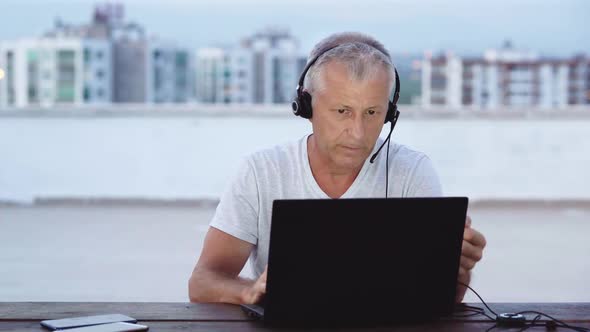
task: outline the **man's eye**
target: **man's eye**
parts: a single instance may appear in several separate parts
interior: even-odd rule
[[[339,114],[343,114],[347,111],[344,109],[339,109],[337,110]]]
[[[368,114],[370,115],[374,115],[376,113],[375,110],[368,110]]]

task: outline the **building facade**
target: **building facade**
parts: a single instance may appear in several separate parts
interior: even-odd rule
[[[232,47],[201,48],[196,51],[195,60],[196,73],[195,78],[197,100],[206,103],[249,103],[264,104],[287,103],[293,99],[298,78],[306,63],[306,57],[300,54],[297,40],[284,30],[269,29],[242,40],[240,44]]]
[[[0,107],[51,107],[63,104],[80,106],[104,103],[182,103],[194,100],[193,58],[188,50],[157,38],[148,38],[140,25],[124,22],[122,5],[107,4],[96,6],[91,24],[71,25],[56,20],[54,27],[41,37],[14,41],[0,42],[0,68],[5,72],[5,78],[0,80]]]
[[[523,107],[562,108],[572,105],[590,104],[590,58],[583,56],[561,59],[539,57],[536,53],[513,50],[510,46],[503,49],[486,51],[482,58],[464,58],[451,54],[446,54],[433,57],[427,55],[422,63],[422,103],[424,107],[436,106],[485,108],[490,109],[504,107]]]
[[[69,37],[26,39],[0,43],[0,68],[5,68],[5,79],[0,80],[0,107],[25,107],[34,106],[49,107],[62,104],[74,105],[110,103],[112,99],[112,51],[110,43],[106,40]]]

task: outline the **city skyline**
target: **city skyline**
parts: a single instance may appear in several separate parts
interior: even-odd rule
[[[234,44],[247,35],[247,31],[257,31],[269,26],[287,28],[300,42],[302,52],[308,52],[318,40],[333,32],[342,31],[358,31],[372,35],[383,42],[393,54],[421,54],[425,51],[439,52],[448,50],[465,55],[478,54],[486,49],[498,47],[506,40],[511,40],[516,47],[537,52],[544,56],[563,56],[581,53],[590,53],[590,45],[586,41],[589,24],[585,22],[586,13],[590,12],[590,2],[573,0],[565,1],[521,1],[516,4],[506,1],[489,1],[473,3],[463,0],[448,2],[433,0],[416,3],[397,1],[365,1],[364,6],[357,8],[358,4],[351,1],[325,1],[317,5],[312,1],[283,1],[279,3],[266,0],[243,1],[223,0],[210,3],[201,1],[192,2],[185,0],[149,1],[128,0],[119,2],[125,6],[125,16],[130,20],[145,26],[149,34],[176,41],[185,46],[192,49],[223,44]],[[0,30],[0,40],[25,38],[42,34],[53,25],[56,18],[76,24],[88,21],[96,1],[86,0],[69,1],[59,0],[26,0],[22,1],[6,0],[0,4],[0,12],[11,14],[3,17],[4,25],[12,28]],[[387,29],[403,26],[403,32],[400,36],[387,33]],[[293,17],[306,17],[295,21]]]
[[[306,54],[299,36],[279,25],[268,25],[248,36],[241,35],[239,42],[213,42],[207,46],[192,47],[177,39],[156,34],[127,12],[125,5],[133,2],[129,1],[124,1],[95,3],[86,21],[55,18],[53,24],[35,37],[0,40],[0,75],[7,79],[0,78],[0,106],[18,106],[37,105],[45,107],[65,103],[81,104],[190,102],[256,104],[287,103],[293,98],[293,87],[306,62]],[[546,54],[514,44],[511,39],[505,39],[501,48],[489,47],[481,54],[465,56],[455,50],[423,51],[423,57],[415,53],[393,53],[393,57],[406,88],[400,96],[400,103],[415,104],[421,100],[424,107],[432,105],[494,107],[501,105],[556,107],[563,108],[567,105],[586,104],[590,101],[590,62],[583,52],[566,57]],[[190,4],[172,0],[172,7]],[[227,6],[231,5],[228,0],[221,0]]]

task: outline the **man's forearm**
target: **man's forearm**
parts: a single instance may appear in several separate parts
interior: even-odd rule
[[[239,277],[233,277],[210,271],[194,271],[189,281],[189,298],[191,302],[217,302],[237,304],[241,304],[245,302],[244,297],[247,290],[253,285],[255,281]]]

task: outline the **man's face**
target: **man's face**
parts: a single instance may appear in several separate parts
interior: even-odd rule
[[[341,169],[354,169],[360,167],[368,157],[371,152],[382,129],[387,111],[388,102],[390,93],[390,83],[388,74],[385,69],[381,70],[375,75],[365,80],[357,81],[351,79],[345,65],[337,61],[333,61],[325,64],[322,73],[320,88],[315,90],[312,97],[313,116],[311,120],[313,129],[313,135],[318,151],[331,165]]]

